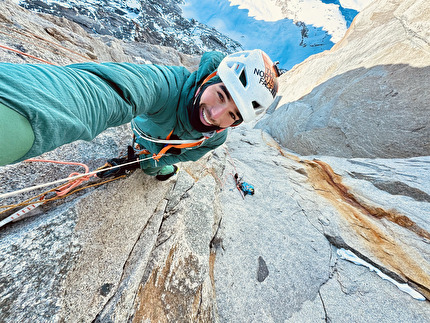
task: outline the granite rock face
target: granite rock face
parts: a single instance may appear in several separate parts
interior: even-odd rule
[[[220,322],[242,322],[244,317],[251,322],[381,322],[403,321],[426,322],[430,313],[429,301],[417,300],[402,291],[392,282],[383,279],[364,266],[358,266],[340,256],[339,250],[348,250],[398,283],[411,287],[422,295],[421,299],[429,298],[429,270],[430,266],[429,239],[430,226],[429,179],[430,156],[408,159],[349,159],[321,156],[316,159],[289,153],[266,133],[259,130],[241,128],[231,132],[227,146],[226,169],[224,173],[226,183],[220,197],[223,215],[218,237],[222,241],[216,250],[215,281]],[[235,188],[231,174],[237,172],[245,181],[254,185],[255,195],[242,198]],[[262,258],[267,268],[262,280]]]
[[[183,163],[177,176],[165,182],[159,182],[137,171],[128,177],[78,192],[63,199],[40,206],[25,219],[0,228],[0,321],[9,322],[385,322],[427,322],[430,315],[430,154],[416,153],[415,138],[421,138],[423,130],[399,132],[398,142],[407,141],[409,148],[401,151],[405,158],[388,158],[384,155],[341,155],[351,151],[340,145],[330,131],[321,132],[313,140],[324,138],[333,143],[330,151],[318,155],[294,152],[277,135],[292,125],[283,123],[288,119],[297,122],[297,131],[304,131],[331,118],[329,98],[348,103],[352,96],[361,102],[371,101],[381,87],[357,89],[343,81],[341,86],[332,80],[347,74],[351,75],[351,83],[395,85],[399,94],[384,99],[389,107],[397,96],[406,104],[419,85],[423,93],[427,83],[417,82],[426,66],[411,52],[404,50],[404,56],[389,67],[389,57],[400,57],[386,48],[397,49],[394,45],[415,43],[417,52],[425,46],[427,19],[423,18],[429,7],[424,1],[382,1],[376,2],[360,14],[345,39],[331,51],[311,58],[282,77],[279,108],[258,124],[265,131],[246,125],[231,129],[227,143],[195,163]],[[47,15],[34,15],[6,0],[0,3],[0,43],[58,64],[89,60],[170,63],[195,68],[198,58],[161,47],[120,41],[111,37],[90,35],[75,23]],[[104,164],[106,159],[119,155],[131,140],[129,124],[106,131],[90,142],[74,142],[42,155],[48,159],[82,161],[92,170]],[[0,168],[0,194],[65,177],[77,168],[66,166],[24,162]],[[348,45],[373,32],[359,21],[370,23],[379,32],[396,33],[396,14],[404,18],[401,28],[417,31],[403,34],[410,38],[390,46],[381,39],[381,48],[362,53],[363,66],[351,62],[359,60],[358,48],[348,50]],[[386,122],[388,117],[375,113],[371,117],[357,114],[354,123],[342,122],[344,128],[368,129],[367,122]],[[387,152],[386,140],[368,130],[366,151]],[[19,63],[34,62],[34,58],[0,50],[0,60]],[[245,196],[237,189],[234,174],[241,180],[254,186],[255,194]],[[335,61],[338,51],[339,72],[328,71],[318,60],[326,56]],[[0,200],[0,206],[19,202],[40,192],[34,191]],[[294,106],[301,106],[309,115],[311,101],[319,120],[307,120]],[[343,255],[342,251],[353,252],[363,265],[359,266]],[[401,127],[410,128],[410,115],[403,115]],[[400,79],[402,69],[416,76],[404,75],[406,85]],[[370,54],[377,63],[372,66]],[[419,97],[409,105],[421,102]],[[345,85],[353,92],[350,97]]]
[[[31,55],[50,63],[65,65],[73,63],[92,61],[99,62],[106,62],[110,61],[119,62],[150,63],[172,65],[182,65],[193,71],[198,67],[199,56],[188,55],[179,52],[173,48],[128,41],[123,41],[109,35],[88,34],[80,25],[64,18],[46,14],[36,14],[16,5],[10,1],[1,1],[0,5],[2,10],[0,14],[1,31],[0,36],[0,42],[5,46],[24,53],[20,54],[2,49],[0,56],[1,62],[24,63],[41,63],[41,61],[26,55]]]
[[[357,16],[344,38],[329,51],[312,56],[302,63],[296,66],[282,77],[281,96],[276,112],[270,117],[261,122],[258,127],[266,129],[285,147],[302,155],[328,155],[342,157],[387,158],[403,158],[430,155],[429,96],[427,81],[430,71],[430,46],[428,6],[427,1],[391,1],[387,0],[374,2]]]

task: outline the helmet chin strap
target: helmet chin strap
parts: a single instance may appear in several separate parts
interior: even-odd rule
[[[214,72],[207,76],[197,90],[194,97],[194,103],[195,105],[199,92],[200,94],[200,91],[203,85],[209,81],[211,79],[217,75],[217,71],[215,70]]]

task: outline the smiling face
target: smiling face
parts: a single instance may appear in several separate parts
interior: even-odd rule
[[[223,83],[217,83],[207,87],[201,95],[199,109],[199,116],[202,124],[209,127],[214,126],[221,128],[226,128],[241,122],[242,118],[238,109],[226,87]]]

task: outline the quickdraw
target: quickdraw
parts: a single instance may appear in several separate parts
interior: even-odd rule
[[[5,225],[10,222],[14,222],[24,218],[29,215],[27,214],[32,211],[38,207],[39,206],[45,203],[45,196],[41,196],[38,202],[35,202],[15,212],[1,221],[0,222],[0,227],[4,226]]]

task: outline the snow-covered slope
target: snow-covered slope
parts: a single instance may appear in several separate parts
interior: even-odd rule
[[[213,29],[194,20],[188,20],[182,17],[179,5],[180,0],[155,1],[145,0],[140,1],[130,0],[126,1],[118,0],[99,1],[89,0],[74,0],[70,1],[60,0],[48,0],[44,1],[32,0],[13,0],[28,10],[46,13],[66,18],[79,24],[88,32],[103,35],[110,35],[122,40],[136,41],[172,47],[184,53],[193,54],[211,50],[218,50],[224,52],[233,52],[241,48],[239,43]]]
[[[281,67],[288,69],[301,62],[309,56],[329,49],[342,38],[358,11],[349,8],[350,4],[344,6],[338,1],[322,1],[318,0],[286,1],[279,0],[261,1],[237,0],[208,0],[204,1],[194,0],[186,0],[183,8],[185,18],[194,18],[218,30],[241,43],[244,49],[262,48],[275,60],[280,61]],[[363,4],[370,0],[363,0],[353,6],[357,8]]]

